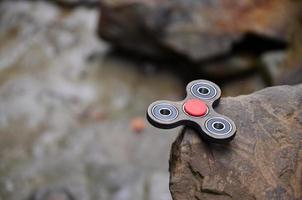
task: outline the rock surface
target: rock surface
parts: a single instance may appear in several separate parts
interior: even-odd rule
[[[203,142],[193,130],[187,128],[182,131],[174,143],[171,150],[170,165],[170,190],[174,200],[193,199],[199,200],[204,199],[219,200],[236,199],[268,199],[297,200],[302,198],[302,84],[295,86],[284,86],[268,88],[250,95],[231,98],[223,98],[217,110],[233,119],[237,126],[237,135],[230,144],[222,145],[207,144]]]
[[[99,28],[99,33],[101,37],[120,47],[153,56],[167,55],[172,54],[181,55],[195,61],[226,53],[232,49],[233,44],[244,38],[249,33],[260,35],[273,39],[288,41],[291,21],[295,21],[295,15],[299,11],[298,7],[299,1],[277,0],[258,0],[254,1],[230,0],[216,0],[212,1],[204,0],[192,0],[188,1],[184,0],[166,0],[162,1],[150,0],[139,1],[135,0],[129,0],[125,1],[119,0],[103,0],[101,7],[101,18]]]

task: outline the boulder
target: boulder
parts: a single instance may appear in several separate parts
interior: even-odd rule
[[[185,127],[172,146],[170,158],[170,190],[174,200],[192,199],[201,200],[209,199],[214,200],[243,199],[247,200],[252,199],[286,199],[295,200],[302,199],[302,102],[302,84],[295,86],[283,86],[268,88],[250,95],[242,96],[231,98],[223,98],[217,109],[219,112],[233,119],[237,126],[237,134],[233,141],[228,144],[221,145],[204,143],[195,131]]]
[[[172,0],[166,0],[162,1],[150,0],[139,1],[135,0],[101,0],[101,16],[99,26],[99,35],[104,39],[111,42],[117,47],[151,56],[164,56],[173,55],[182,56],[194,61],[198,61],[204,59],[224,54],[232,50],[234,45],[239,41],[249,36],[252,41],[258,38],[256,35],[275,41],[288,41],[291,21],[295,21],[295,17],[298,10],[298,5],[302,2],[283,0],[256,0],[252,1],[232,0]],[[263,45],[265,38],[258,42],[252,42],[248,45],[262,45],[262,48],[267,48],[267,45]],[[277,48],[277,45],[271,48]]]

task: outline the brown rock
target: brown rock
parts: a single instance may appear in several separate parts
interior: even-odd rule
[[[302,102],[302,84],[295,86],[283,86],[266,89],[247,96],[241,96],[233,98],[223,98],[217,110],[227,116],[234,120],[237,126],[237,134],[233,141],[229,144],[221,145],[207,144],[202,141],[196,132],[190,129],[186,128],[180,134],[174,143],[171,150],[170,165],[170,190],[174,200],[195,199],[197,200],[206,199],[224,200],[229,199],[242,199],[246,200],[251,199],[284,199],[295,200],[302,199]]]
[[[279,0],[249,0],[245,1],[239,0],[189,0],[165,0],[161,1],[151,0],[137,1],[139,0],[129,0],[125,1],[117,0],[103,0],[101,8],[101,18],[99,28],[99,33],[101,37],[120,47],[153,56],[171,54],[182,55],[195,61],[225,53],[231,49],[233,44],[242,38],[248,33],[256,34],[279,40],[288,41],[288,37],[289,25],[299,11],[298,7],[299,1]]]

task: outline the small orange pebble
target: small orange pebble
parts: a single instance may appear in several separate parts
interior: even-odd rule
[[[144,118],[140,117],[135,117],[137,118],[133,118],[131,121],[131,130],[136,133],[140,133],[145,129],[146,125]]]

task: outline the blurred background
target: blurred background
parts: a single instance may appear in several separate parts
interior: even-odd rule
[[[145,120],[146,109],[151,102],[161,99],[180,100],[184,97],[186,84],[195,79],[208,79],[220,85],[224,96],[235,96],[248,94],[266,87],[285,84],[294,85],[302,82],[302,9],[301,2],[297,0],[135,0],[58,0],[31,1],[2,0],[0,4],[0,200],[170,200],[168,163],[170,146],[180,129],[162,130],[151,127]]]

